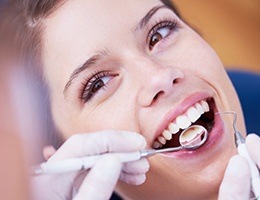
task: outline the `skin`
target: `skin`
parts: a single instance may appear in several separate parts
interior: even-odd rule
[[[156,137],[155,132],[159,127],[168,112],[184,109],[183,101],[187,102],[192,101],[191,95],[206,94],[214,99],[218,111],[226,111],[233,110],[238,113],[238,129],[245,133],[244,123],[240,106],[237,96],[220,60],[212,49],[201,37],[182,21],[170,10],[165,8],[159,9],[142,29],[136,28],[140,20],[155,6],[162,5],[161,1],[153,0],[133,1],[123,0],[100,1],[80,0],[72,0],[65,3],[50,15],[44,22],[45,28],[43,35],[43,55],[45,77],[50,88],[53,117],[56,125],[66,139],[75,134],[104,130],[126,130],[140,133],[145,137],[149,148]],[[168,157],[160,155],[149,158],[151,167],[148,173],[146,182],[140,186],[132,186],[119,182],[116,190],[126,199],[160,199],[163,195],[163,199],[216,199],[220,183],[226,166],[229,159],[236,151],[233,139],[231,117],[221,117],[224,124],[222,136],[214,146],[193,156],[188,157]],[[101,79],[107,83],[105,88],[101,88],[89,101],[85,102],[80,96],[87,78],[92,76],[97,70],[109,70],[111,74]],[[154,25],[165,19],[178,22],[177,28],[160,41],[150,50],[147,36]],[[102,52],[102,58],[93,66],[86,69],[73,80],[65,93],[64,89],[74,70],[97,52]]]

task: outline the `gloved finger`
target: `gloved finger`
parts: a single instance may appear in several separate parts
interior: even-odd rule
[[[140,174],[136,175],[130,174],[123,172],[120,174],[120,178],[119,179],[124,182],[131,185],[140,185],[144,183],[146,179],[146,175],[144,174]]]
[[[71,192],[72,184],[76,175],[75,173],[67,173],[66,175],[62,174],[58,174],[52,175],[54,174],[48,174],[40,176],[35,176],[30,179],[31,183],[33,200],[34,199],[40,200],[53,199],[71,199]]]
[[[238,155],[234,155],[230,160],[226,170],[224,176],[223,180],[220,186],[219,195],[219,200],[234,200],[232,199],[241,200],[248,200],[250,196],[250,174],[249,167],[246,160],[242,157]]]
[[[78,193],[79,189],[83,182],[90,170],[90,169],[88,170],[84,170],[78,173],[76,177],[74,178],[73,185],[73,194],[76,194]],[[74,198],[75,195],[73,195]]]
[[[248,152],[253,161],[258,165],[259,168],[260,166],[260,153],[259,155],[260,149],[260,137],[255,134],[249,134],[246,139],[246,144]]]
[[[120,160],[116,156],[110,155],[106,155],[108,156],[105,156],[97,162],[95,166],[91,169],[81,185],[79,191],[75,197],[74,196],[74,200],[80,200],[84,199],[88,200],[100,200],[109,199],[112,194],[113,191],[117,182],[122,168],[122,164]]]
[[[78,134],[71,137],[63,144],[49,160],[49,161],[56,160],[61,160],[67,158],[81,157],[89,155],[93,155],[110,152],[126,152],[137,151],[145,148],[146,144],[144,137],[139,134],[133,132],[121,131],[101,131],[99,132],[82,134]]]
[[[144,173],[148,172],[150,166],[148,160],[144,158],[140,159],[141,160],[125,163],[123,164],[123,168],[122,171],[128,174],[137,175],[142,174],[146,174]]]

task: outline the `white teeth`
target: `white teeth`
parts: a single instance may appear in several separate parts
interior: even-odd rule
[[[156,141],[154,141],[153,144],[153,148],[156,149],[160,147],[161,146],[160,142]]]
[[[176,122],[179,127],[179,128],[183,129],[188,128],[191,124],[191,122],[187,116],[183,115],[181,116],[179,116],[176,118]]]
[[[195,105],[201,116],[204,112],[204,110],[202,106],[203,105],[201,105],[198,103],[195,104]]]
[[[169,131],[173,134],[176,134],[179,130],[179,128],[177,124],[175,123],[170,123],[168,127]]]
[[[187,116],[190,120],[192,123],[198,120],[200,116],[200,114],[198,110],[196,108],[192,107],[190,108],[189,108],[187,112]]]
[[[205,101],[201,101],[201,104],[205,112],[209,112],[210,109],[208,103]]]
[[[162,134],[165,139],[167,140],[171,140],[172,138],[172,133],[168,130],[164,130]]]
[[[167,140],[171,140],[172,138],[172,134],[175,134],[179,132],[181,128],[182,129],[185,129],[189,127],[190,125],[198,120],[204,112],[208,112],[210,109],[208,103],[204,100],[201,101],[188,109],[185,113],[177,117],[175,121],[170,123],[167,128],[168,129],[165,129],[161,135],[157,137],[157,138],[153,143],[153,148],[155,148],[156,149],[161,147],[166,144]],[[189,137],[194,137],[193,134],[190,134]],[[186,138],[186,140],[189,140],[191,138]]]
[[[166,145],[166,139],[164,137],[160,136],[157,138],[160,143],[164,145],[165,143]]]

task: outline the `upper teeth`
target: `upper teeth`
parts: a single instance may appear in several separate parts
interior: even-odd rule
[[[157,149],[157,148],[161,147],[165,144],[167,140],[171,140],[172,138],[172,134],[174,134],[178,133],[180,129],[185,129],[189,127],[189,126],[200,118],[202,114],[209,111],[209,107],[208,103],[204,100],[202,100],[191,107],[183,114],[177,117],[176,118],[173,122],[170,122],[170,123],[167,127],[162,133],[161,135],[157,137],[157,138],[153,143],[153,148]]]

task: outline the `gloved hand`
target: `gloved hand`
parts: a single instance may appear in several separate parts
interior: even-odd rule
[[[75,172],[63,174],[42,175],[37,177],[34,177],[32,181],[32,185],[34,193],[34,198],[38,200],[47,200],[51,199],[54,200],[75,199],[73,200],[89,199],[93,200],[100,199],[100,200],[109,199],[119,178],[126,183],[137,185],[142,184],[145,180],[145,174],[149,168],[149,164],[146,158],[136,161],[122,164],[116,156],[110,155],[99,160],[93,168],[82,173]],[[91,155],[96,155],[108,152],[128,152],[141,150],[145,148],[146,142],[142,136],[136,133],[119,131],[103,131],[94,133],[80,134],[75,135],[68,139],[54,154],[48,161],[49,162]]]
[[[237,155],[236,155],[231,158],[226,170],[222,183],[220,187],[219,196],[219,200],[249,200],[250,198],[250,173],[249,166],[246,160],[246,159],[241,156]],[[260,167],[260,139],[257,135],[253,134],[251,134],[247,136],[246,141],[246,146],[249,154],[253,161],[257,164],[258,168]]]

